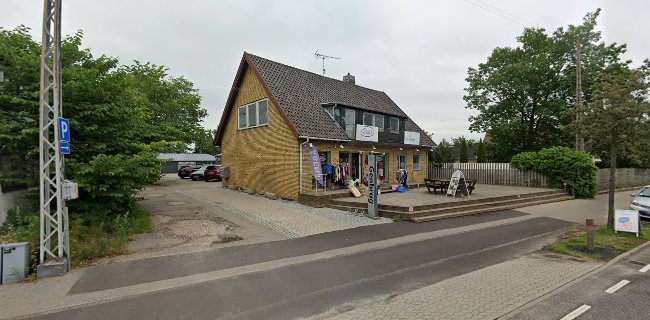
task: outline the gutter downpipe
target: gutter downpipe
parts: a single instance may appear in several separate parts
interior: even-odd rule
[[[303,194],[303,145],[309,143],[309,137],[306,137],[306,141],[302,143],[299,145],[300,149],[300,174],[299,181],[300,179],[299,186],[299,193],[302,194]]]

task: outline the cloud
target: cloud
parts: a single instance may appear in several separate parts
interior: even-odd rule
[[[290,0],[272,1],[206,1],[114,0],[109,2],[65,0],[63,28],[68,35],[83,29],[84,44],[95,53],[119,57],[123,64],[134,60],[147,61],[169,67],[172,75],[182,75],[195,83],[203,97],[203,105],[210,113],[203,126],[216,128],[243,52],[248,51],[267,58],[314,72],[321,73],[321,61],[314,59],[313,54],[316,50],[342,59],[326,61],[326,75],[339,79],[349,72],[356,76],[358,84],[386,92],[424,129],[435,134],[435,140],[463,135],[470,137],[482,137],[482,133],[469,133],[467,119],[473,112],[464,108],[463,97],[467,68],[484,62],[494,47],[515,45],[515,38],[524,30],[521,25],[473,5],[468,1],[355,1],[333,0],[325,2]],[[603,12],[599,21],[605,40],[628,43],[628,57],[639,63],[650,51],[650,28],[643,24],[650,5],[644,1],[608,2],[569,2],[557,0],[535,2],[483,0],[492,5],[549,30],[568,24],[578,24],[586,12],[602,7]],[[0,20],[3,28],[12,28],[22,23],[31,27],[36,38],[40,38],[42,7],[41,1],[3,0]]]

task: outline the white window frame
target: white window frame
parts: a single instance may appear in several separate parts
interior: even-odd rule
[[[406,170],[407,164],[407,154],[405,153],[399,153],[397,156],[397,169],[400,170]],[[400,157],[403,157],[404,161],[402,162],[400,161]],[[402,168],[400,168],[400,166],[403,162],[404,167]]]
[[[416,171],[421,171],[422,164],[421,163],[421,158],[420,154],[413,154],[413,170]],[[416,164],[415,160],[417,156],[418,161],[417,162],[418,166],[416,168]]]
[[[385,123],[386,122],[381,123],[383,124],[382,126],[378,126],[377,123],[377,119],[381,117],[384,121],[386,120],[385,119],[384,115],[376,114],[368,112],[363,112],[362,115],[362,121],[363,125],[366,125],[378,127],[379,132],[383,132],[384,130]],[[369,114],[371,122],[370,124],[366,124],[366,116],[368,116]]]
[[[237,116],[238,130],[243,130],[260,127],[268,126],[269,118],[269,104],[268,99],[263,99],[244,105],[237,107]],[[260,106],[259,104],[264,101],[266,101],[266,123],[260,124]],[[257,123],[254,127],[249,125],[249,112],[251,106],[254,106],[256,111],[256,119]],[[243,127],[240,125],[240,112],[241,108],[246,108],[245,123]]]
[[[389,117],[389,124],[390,132],[393,133],[399,133],[399,118],[395,117]],[[395,129],[393,129],[392,124],[394,118],[397,122],[397,128]]]

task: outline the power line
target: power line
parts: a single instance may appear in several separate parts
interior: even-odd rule
[[[483,1],[479,0],[465,0],[469,3],[482,9],[509,20],[518,24],[524,27],[529,27],[533,25],[525,20],[518,17],[517,16],[506,11],[491,5]]]

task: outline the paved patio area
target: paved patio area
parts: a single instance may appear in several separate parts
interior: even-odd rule
[[[395,192],[379,195],[379,205],[404,206],[413,206],[430,205],[451,202],[459,202],[469,200],[484,199],[504,196],[519,195],[549,191],[553,191],[554,189],[525,187],[496,185],[478,184],[470,197],[462,197],[459,192],[455,198],[445,194],[428,192],[426,187],[409,189],[406,193],[399,193]],[[341,201],[363,203],[367,202],[367,197],[363,196],[359,198],[352,197],[335,199]]]

